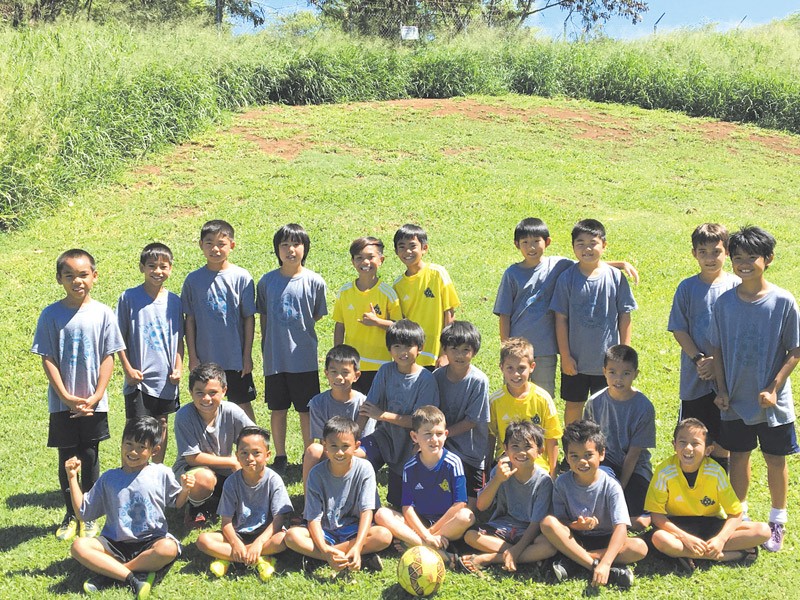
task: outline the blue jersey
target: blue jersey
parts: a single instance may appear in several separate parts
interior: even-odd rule
[[[456,503],[467,501],[466,482],[463,465],[460,458],[456,454],[445,449],[442,457],[436,465],[430,469],[423,464],[418,454],[413,457],[405,464],[403,472],[402,497],[402,506],[413,506],[418,515],[427,517],[433,521],[440,517]]]

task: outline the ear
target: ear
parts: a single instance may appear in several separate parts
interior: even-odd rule
[[[549,247],[552,241],[550,237],[546,237],[544,241],[545,248]]]
[[[145,271],[145,265],[144,265],[140,263],[139,265],[139,269],[140,273],[144,273]]]
[[[772,254],[765,258],[765,268],[771,264],[771,263],[774,259],[774,254]]]
[[[426,243],[424,244],[422,244],[421,248],[423,253],[425,253],[428,251],[429,247],[430,246]]]
[[[708,443],[710,444],[707,444],[703,455],[707,457],[710,456],[715,447],[716,446],[712,443]]]
[[[418,442],[417,438],[417,434],[415,431],[411,430],[410,429],[409,434],[411,439],[416,445]]]
[[[361,442],[360,440],[356,440],[355,445],[355,449],[359,449],[357,448],[361,447]]]
[[[518,240],[516,240],[514,241],[514,245],[518,250],[520,247],[520,245]]]
[[[360,370],[356,370],[355,372],[355,376],[354,383],[357,382],[360,377],[362,372]]]
[[[236,244],[235,241],[231,240],[230,241],[230,247],[231,249],[235,248]]]
[[[382,265],[385,260],[385,257],[382,253],[379,258],[379,264]]]

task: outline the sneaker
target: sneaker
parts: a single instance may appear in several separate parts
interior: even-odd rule
[[[326,564],[325,561],[321,561],[304,555],[302,558],[302,569],[304,573],[310,574],[323,564]]]
[[[55,535],[59,540],[68,541],[76,536],[78,529],[78,522],[74,515],[66,514],[61,524],[56,531]]]
[[[214,575],[218,578],[225,576],[230,566],[230,562],[222,559],[218,559],[211,562],[209,569],[213,575]]]
[[[83,582],[83,591],[87,594],[92,594],[97,593],[114,586],[116,582],[112,579],[102,575],[95,575]]]
[[[134,596],[138,600],[146,600],[149,596],[155,577],[155,572],[150,572],[148,573],[132,573],[127,582]]]
[[[633,571],[627,567],[622,568],[616,567],[611,567],[609,573],[608,582],[617,586],[622,589],[628,589],[632,586],[634,579]]]
[[[383,570],[383,565],[382,561],[380,557],[377,553],[373,553],[362,556],[362,569],[373,572],[379,572]]]
[[[562,555],[555,559],[552,564],[552,570],[557,580],[561,582],[576,575],[581,571],[581,567],[572,560]]]
[[[279,456],[275,456],[274,460],[271,466],[271,468],[274,472],[283,477],[286,473],[288,465],[288,458],[284,454]]]
[[[770,539],[763,543],[761,547],[770,552],[777,552],[782,549],[784,534],[785,536],[785,526],[780,523],[769,522],[769,526],[771,531],[771,535]]]
[[[80,533],[79,532],[80,537],[88,538],[92,538],[97,537],[100,531],[100,528],[96,521],[81,521],[79,529]]]
[[[272,557],[268,558],[260,557],[254,567],[261,581],[266,583],[271,578],[275,571],[275,566],[276,560]]]
[[[194,506],[188,503],[184,519],[184,524],[187,528],[194,529],[200,529],[208,526],[212,523],[210,517],[202,506]]]

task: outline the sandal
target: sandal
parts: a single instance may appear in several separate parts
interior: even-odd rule
[[[460,556],[456,555],[456,561],[458,566],[458,570],[466,574],[470,574],[479,578],[484,578],[484,574],[480,568],[474,564],[473,559],[474,555],[468,555]]]

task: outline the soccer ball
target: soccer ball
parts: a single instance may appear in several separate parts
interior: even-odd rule
[[[424,546],[416,546],[407,550],[399,560],[397,570],[398,582],[403,589],[413,596],[424,597],[434,594],[438,591],[445,579],[445,568],[442,558],[436,551]]]

